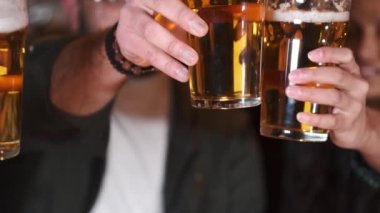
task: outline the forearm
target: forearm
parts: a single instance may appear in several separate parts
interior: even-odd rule
[[[107,104],[116,94],[120,87],[126,80],[125,76],[115,71],[106,58],[104,47],[104,43],[105,32],[95,34],[74,41],[64,48],[54,65],[51,81],[50,94],[50,98],[53,104],[60,109],[70,114],[77,115],[86,115],[91,114],[99,110]]]
[[[378,172],[380,172],[380,121],[379,123],[380,115],[380,111],[375,109],[367,108],[368,128],[367,126],[368,131],[368,135],[365,139],[364,145],[359,151],[364,159],[368,164],[369,166]]]

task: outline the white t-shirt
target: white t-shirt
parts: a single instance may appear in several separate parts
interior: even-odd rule
[[[116,98],[114,107],[111,114],[111,128],[108,149],[107,148],[105,173],[97,199],[90,213],[159,213],[163,212],[162,197],[162,189],[164,178],[165,165],[168,137],[168,133],[169,90],[169,78],[160,73],[155,75],[130,80],[125,84]]]

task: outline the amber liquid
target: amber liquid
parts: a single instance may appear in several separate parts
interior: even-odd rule
[[[20,147],[21,123],[21,96],[23,76],[22,76],[24,56],[24,44],[25,30],[21,30],[13,33],[0,33],[0,160],[7,159],[16,156],[19,152]]]
[[[298,112],[303,112],[323,114],[330,113],[331,107],[308,102],[302,102],[286,97],[285,90],[289,84],[288,79],[288,74],[295,69],[302,67],[314,67],[319,65],[311,62],[307,57],[308,52],[318,47],[325,46],[341,47],[344,43],[347,32],[347,22],[311,23],[305,23],[297,24],[282,22],[269,21],[265,23],[264,32],[264,40],[262,70],[262,90],[263,100],[261,110],[261,134],[266,136],[299,141],[326,141],[328,132],[329,131],[297,122],[296,116]],[[329,86],[311,82],[308,86],[313,87],[324,87]]]
[[[254,106],[260,104],[260,91],[259,87],[260,75],[261,30],[264,11],[263,5],[252,3],[243,3],[238,5],[220,6],[212,6],[195,10],[209,25],[209,31],[207,35],[201,38],[189,36],[189,44],[199,53],[200,57],[198,64],[190,69],[190,89],[192,100],[192,106],[200,108],[219,108],[223,109],[247,107]]]

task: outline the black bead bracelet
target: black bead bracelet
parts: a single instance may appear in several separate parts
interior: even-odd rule
[[[118,72],[128,76],[138,76],[148,74],[156,71],[156,68],[152,67],[153,66],[145,67],[141,67],[137,65],[136,65],[124,57],[121,52],[118,44],[115,37],[115,32],[117,28],[117,24],[116,23],[110,30],[107,34],[105,40],[105,49],[107,57],[109,61],[112,65]]]

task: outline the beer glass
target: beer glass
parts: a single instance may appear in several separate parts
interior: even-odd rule
[[[316,141],[322,142],[327,140],[328,136],[328,131],[301,123],[297,121],[296,116],[298,112],[321,113],[319,114],[330,113],[332,107],[309,102],[301,102],[287,97],[285,93],[285,88],[289,85],[288,74],[294,70],[301,67],[334,66],[331,64],[316,64],[311,62],[307,57],[307,53],[312,50],[322,46],[339,47],[343,46],[346,38],[349,18],[350,0],[267,0],[266,5],[266,18],[263,30],[262,81],[262,89],[261,124],[260,131],[262,135],[270,137],[309,142]],[[316,87],[328,87],[332,85],[322,85],[315,82],[311,82],[305,86]]]
[[[207,35],[201,38],[189,35],[188,40],[190,44],[198,53],[200,57],[198,62],[195,66],[190,68],[190,89],[192,106],[198,108],[221,109],[241,108],[255,106],[261,103],[261,98],[259,85],[260,79],[261,32],[261,28],[263,23],[265,9],[262,0],[250,0],[246,1],[236,0],[185,0],[188,6],[194,11],[198,13],[201,18],[205,20],[209,27],[209,31]]]
[[[20,105],[22,88],[23,76],[22,74],[24,65],[24,43],[26,30],[28,21],[26,4],[26,0],[0,0],[0,160],[8,159],[15,156],[19,153],[20,147],[21,107]]]

